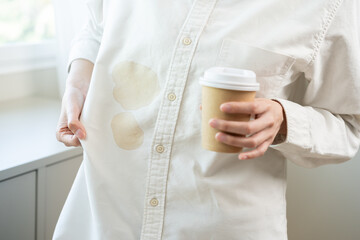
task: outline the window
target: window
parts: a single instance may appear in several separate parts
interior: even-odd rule
[[[52,4],[52,0],[0,0],[0,73],[5,73],[51,67],[55,66],[56,61],[55,52],[55,34],[54,11]]]
[[[44,40],[53,39],[55,35],[54,16],[54,12],[52,7],[51,0],[0,0],[0,44],[22,42],[38,42]]]

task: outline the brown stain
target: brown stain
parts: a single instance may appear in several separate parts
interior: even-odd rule
[[[111,122],[111,126],[113,134],[114,139],[117,145],[121,148],[128,150],[132,150],[137,148],[141,146],[143,142],[144,138],[144,132],[140,127],[133,114],[128,112],[124,112],[118,114],[114,116]]]
[[[115,66],[112,73],[112,78],[115,84],[113,91],[113,96],[116,101],[120,103],[122,107],[126,110],[135,110],[150,104],[160,92],[160,88],[157,76],[157,74],[149,68],[143,65],[133,62],[128,61],[124,62],[121,62],[116,65]]]

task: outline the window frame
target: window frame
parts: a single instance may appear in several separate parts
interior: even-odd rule
[[[36,70],[49,68],[56,67],[57,63],[56,50],[56,42],[55,38],[50,40],[44,40],[37,42],[33,43],[21,42],[17,43],[1,44],[0,47],[0,75],[15,73],[19,72],[26,71]]]

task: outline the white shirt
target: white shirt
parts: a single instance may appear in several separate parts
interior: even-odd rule
[[[78,58],[85,58],[95,63],[91,83],[80,120],[87,130],[87,138],[81,141],[84,151],[84,159],[57,224],[54,239],[121,239],[208,240],[212,239],[271,240],[287,239],[286,202],[286,165],[288,160],[304,167],[311,168],[326,164],[339,163],[351,159],[357,151],[360,143],[360,73],[358,11],[358,0],[319,0],[315,1],[291,0],[244,1],[234,0],[184,0],[180,1],[154,0],[150,1],[88,0],[87,5],[91,13],[89,23],[74,40],[69,63]],[[219,153],[206,150],[201,147],[201,87],[199,80],[205,70],[214,66],[223,66],[255,70],[261,87],[256,96],[278,100],[284,107],[288,129],[286,140],[273,143],[263,157],[250,160],[238,160],[237,154]]]

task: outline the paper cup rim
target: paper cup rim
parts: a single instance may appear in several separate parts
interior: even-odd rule
[[[212,82],[205,80],[202,76],[199,83],[202,85],[217,88],[232,90],[243,91],[258,91],[259,89],[259,84],[258,82],[250,83],[240,83],[242,84],[236,83],[236,84],[232,82],[222,81],[221,83],[219,82]]]

